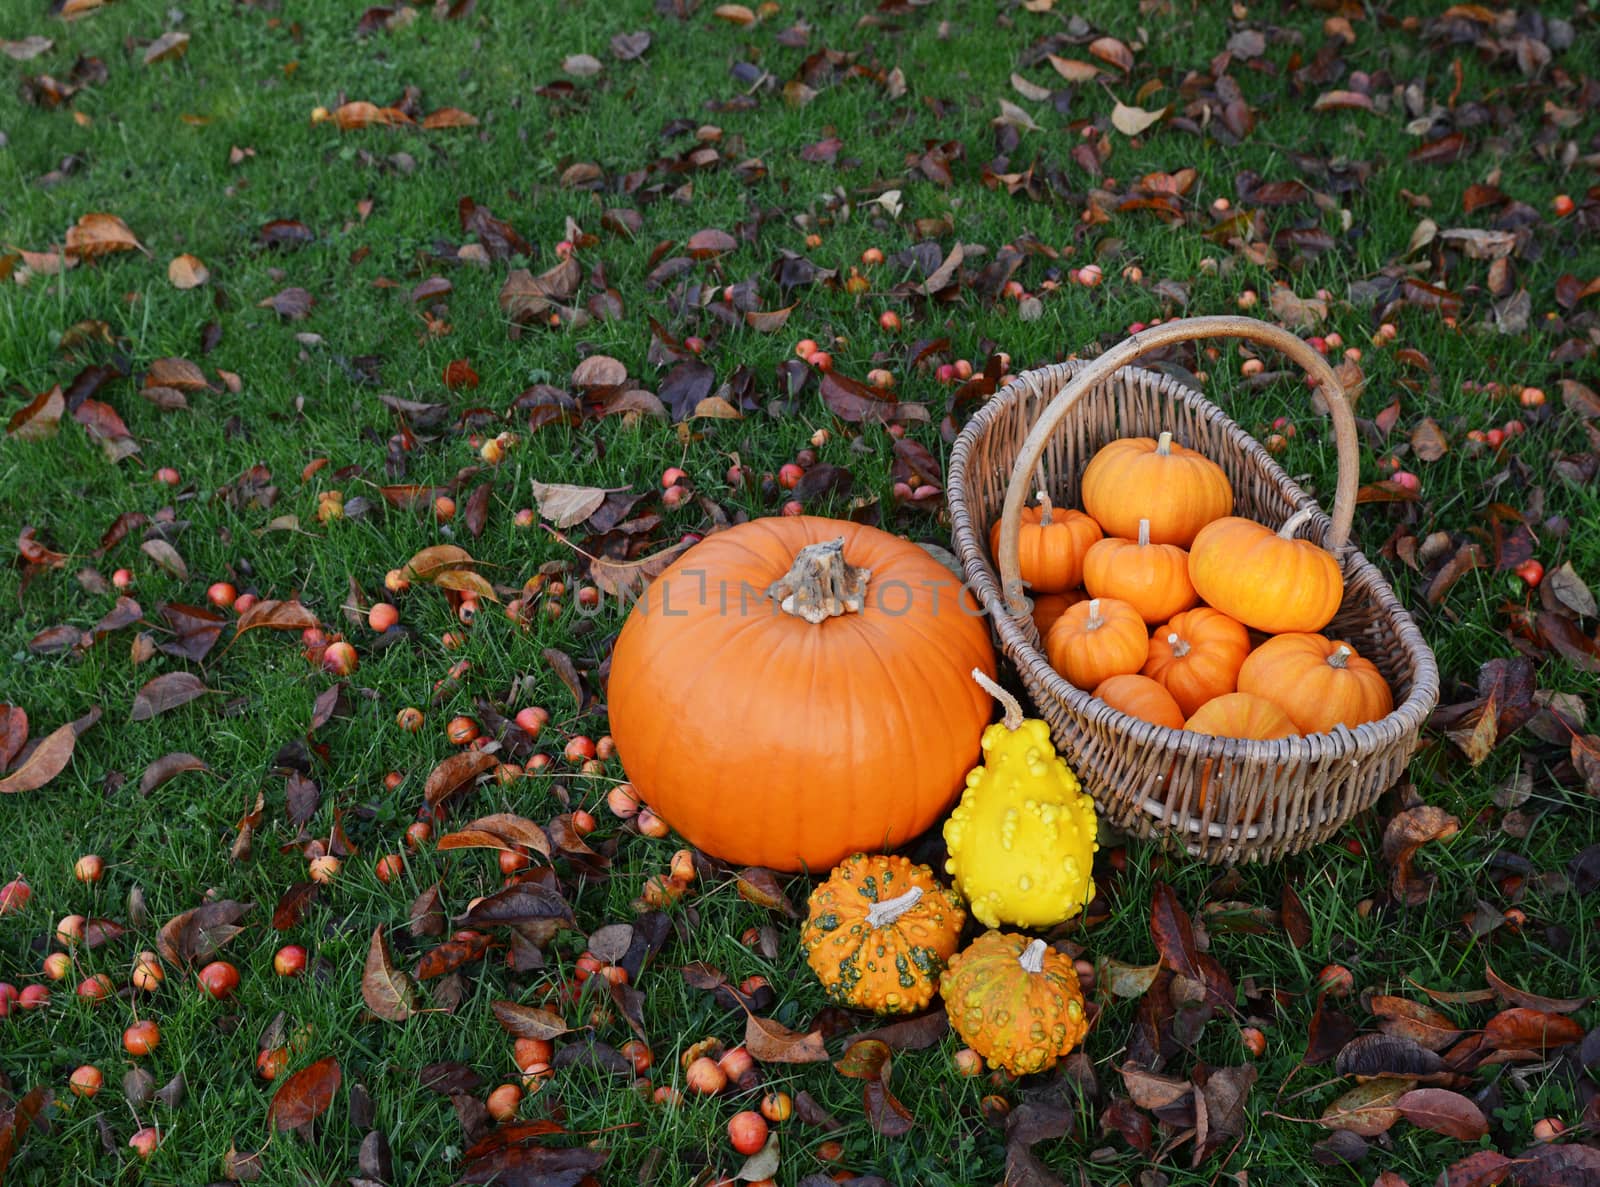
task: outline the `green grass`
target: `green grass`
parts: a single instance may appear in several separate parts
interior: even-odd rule
[[[492,1085],[515,1075],[492,1000],[534,1000],[583,950],[582,934],[559,935],[546,973],[513,977],[495,959],[468,968],[460,1005],[398,1026],[365,1019],[358,982],[372,928],[391,927],[402,964],[418,953],[401,926],[413,894],[439,880],[452,915],[500,882],[486,854],[419,852],[397,886],[378,883],[371,859],[396,847],[430,769],[449,752],[442,723],[528,678],[515,703],[550,707],[549,739],[600,734],[540,656],[550,646],[598,668],[622,615],[564,613],[525,632],[486,612],[459,654],[439,646],[451,612],[436,591],[415,589],[400,605],[412,639],[377,654],[343,615],[351,581],[376,596],[385,573],[428,544],[457,539],[511,588],[553,564],[581,581],[583,559],[546,532],[513,526],[533,479],[655,490],[663,467],[680,464],[731,517],[776,513],[780,500],[725,485],[729,455],[773,471],[826,426],[821,460],[848,467],[887,528],[948,544],[943,519],[893,506],[887,433],[870,427],[852,441],[809,386],[790,411],[674,427],[603,420],[530,431],[497,472],[483,537],[382,506],[373,485],[445,483],[476,459],[459,418],[480,409],[491,426],[533,382],[563,383],[587,353],[613,354],[651,391],[649,316],[675,335],[702,334],[719,379],[746,364],[764,407],[796,338],[834,338],[838,369],[858,377],[883,364],[933,419],[913,434],[939,456],[946,388],[904,364],[907,342],[949,336],[951,358],[1007,351],[1019,369],[1117,340],[1134,320],[1231,311],[1239,291],[1289,280],[1303,297],[1403,265],[1416,222],[1489,227],[1494,212],[1461,213],[1466,187],[1489,178],[1538,213],[1515,271],[1535,310],[1528,333],[1486,330],[1488,263],[1464,259],[1422,274],[1469,297],[1458,331],[1423,309],[1404,310],[1395,348],[1372,345],[1372,313],[1336,300],[1327,327],[1365,351],[1364,418],[1400,399],[1398,428],[1361,462],[1368,483],[1391,452],[1422,476],[1419,505],[1363,504],[1356,534],[1418,616],[1456,701],[1486,659],[1519,651],[1511,610],[1531,599],[1509,574],[1471,573],[1430,611],[1420,577],[1383,550],[1393,531],[1483,533],[1492,501],[1566,518],[1570,532],[1540,530],[1539,559],[1600,580],[1600,495],[1556,476],[1554,461],[1595,447],[1555,391],[1593,366],[1551,362],[1552,348],[1595,327],[1583,306],[1548,322],[1559,274],[1600,275],[1600,248],[1577,220],[1547,217],[1554,194],[1582,195],[1591,178],[1539,144],[1543,100],[1577,101],[1472,52],[1362,19],[1345,64],[1446,98],[1459,59],[1463,100],[1503,105],[1505,126],[1472,131],[1478,151],[1449,166],[1412,166],[1401,113],[1310,112],[1319,84],[1291,90],[1289,57],[1322,44],[1320,11],[1260,12],[1303,41],[1272,40],[1273,73],[1233,69],[1260,122],[1239,146],[1161,126],[1137,143],[1109,130],[1112,102],[1172,103],[1234,33],[1221,6],[1085,6],[1096,31],[1148,43],[1128,80],[1064,90],[1059,110],[1012,91],[1011,72],[1055,88],[1056,74],[1021,58],[1073,16],[979,3],[887,10],[862,2],[792,6],[755,28],[662,17],[644,0],[533,6],[486,0],[459,22],[420,9],[408,27],[357,39],[358,6],[185,4],[186,57],[144,67],[141,44],[163,31],[170,4],[124,0],[75,23],[8,9],[0,37],[52,36],[47,56],[6,66],[0,105],[0,216],[4,244],[43,252],[89,211],[121,215],[148,249],[0,290],[0,376],[6,415],[90,362],[120,361],[137,375],[166,355],[239,374],[243,390],[191,393],[189,411],[160,412],[125,379],[103,389],[142,447],[117,466],[68,418],[54,440],[0,442],[0,510],[71,559],[25,583],[21,565],[1,571],[0,698],[26,707],[36,737],[100,704],[106,715],[49,788],[0,800],[0,874],[24,873],[36,891],[28,913],[0,918],[0,980],[37,981],[51,921],[70,912],[128,920],[128,891],[141,889],[151,922],[77,963],[119,981],[162,923],[210,893],[257,904],[227,954],[244,976],[230,1004],[201,1000],[178,970],[154,997],[86,1007],[59,985],[49,1010],[0,1020],[0,1068],[15,1096],[39,1084],[62,1094],[11,1169],[15,1183],[198,1182],[221,1178],[228,1146],[265,1151],[266,1182],[337,1183],[358,1172],[348,1085],[362,1083],[394,1151],[396,1184],[453,1183],[465,1144],[449,1100],[417,1086],[421,1065],[460,1059]],[[1551,779],[1556,751],[1519,734],[1475,769],[1435,738],[1411,769],[1417,791],[1462,819],[1461,835],[1423,850],[1439,886],[1421,908],[1391,904],[1379,844],[1390,803],[1308,855],[1229,876],[1131,844],[1123,874],[1098,869],[1111,914],[1073,939],[1094,956],[1149,964],[1151,886],[1167,880],[1198,921],[1214,901],[1273,907],[1293,881],[1314,924],[1311,944],[1213,927],[1210,949],[1248,994],[1238,1004],[1269,1036],[1241,1143],[1191,1168],[1188,1145],[1156,1160],[1174,1185],[1248,1169],[1256,1182],[1370,1182],[1377,1163],[1425,1183],[1471,1147],[1401,1123],[1380,1155],[1355,1171],[1314,1163],[1315,1117],[1347,1085],[1324,1067],[1297,1071],[1321,966],[1347,963],[1363,993],[1481,988],[1485,961],[1526,990],[1566,996],[1600,980],[1593,906],[1545,874],[1600,838],[1593,803]],[[266,927],[280,893],[304,875],[272,756],[305,737],[324,677],[305,666],[294,637],[257,631],[196,667],[162,657],[134,665],[128,628],[74,657],[30,654],[28,640],[57,622],[88,628],[113,604],[72,575],[131,567],[150,631],[161,638],[160,603],[201,601],[210,580],[305,602],[362,648],[350,715],[318,730],[321,837],[339,812],[360,856],[287,934]],[[904,1140],[879,1137],[863,1118],[859,1085],[826,1068],[766,1068],[768,1084],[810,1093],[845,1124],[839,1133],[783,1126],[783,1184],[825,1168],[814,1152],[830,1136],[845,1144],[841,1165],[906,1185],[993,1183],[1004,1173],[1003,1133],[982,1118],[980,1098],[1039,1091],[955,1077],[952,1041],[895,1058],[894,1087],[919,1126]],[[678,908],[680,927],[640,980],[658,1084],[673,1082],[680,1050],[706,1035],[736,1040],[744,1023],[683,983],[677,968],[696,959],[777,989],[776,1019],[803,1029],[826,1004],[785,925],[716,877]],[[990,251],[1027,233],[1072,258],[1029,257],[1016,276],[1031,291],[1093,257],[1108,277],[1096,290],[1063,284],[1027,324],[1008,300],[931,306],[895,294],[889,266],[859,299],[836,287],[779,291],[771,269],[781,247],[845,272],[869,245],[891,254],[915,241],[914,221],[951,216],[958,240]],[[737,1167],[722,1131],[730,1101],[649,1106],[620,1080],[573,1068],[525,1108],[612,1148],[604,1182],[630,1182],[655,1149],[662,1184]],[[511,265],[457,266],[433,259],[435,242],[460,243],[463,195],[512,223],[536,248],[527,268],[550,268],[569,218],[600,241],[579,254],[622,296],[623,318],[511,338],[495,297]],[[1276,181],[1299,176],[1292,151],[1372,162],[1373,176],[1334,209],[1267,209],[1268,227],[1321,226],[1337,246],[1268,270],[1200,235],[1242,169]],[[583,929],[633,917],[630,904],[678,845],[625,832],[601,807],[621,768],[587,777],[561,772],[477,792],[469,811],[560,812],[556,783],[599,814],[614,876],[572,889]],[[754,280],[763,310],[797,303],[786,330],[769,336],[676,310],[647,281],[654,246],[760,219],[756,240],[688,275],[708,285]],[[310,1144],[268,1131],[269,1088],[252,1074],[260,1034],[279,1013],[313,1034],[299,1061],[337,1055],[347,1084]],[[1108,1184],[1136,1181],[1149,1162],[1099,1130],[1138,1004],[1111,1000],[1087,1045],[1101,1097],[1080,1107],[1076,1135],[1037,1147],[1057,1174]],[[1284,414],[1299,428],[1281,461],[1325,500],[1332,496],[1332,438],[1290,378],[1257,392],[1237,383],[1240,354],[1208,360],[1208,394],[1262,436]],[[1139,212],[1080,222],[1092,181],[1069,157],[1086,120],[1110,136],[1109,176],[1198,169],[1181,228]],[[1496,1082],[1490,1145],[1520,1152],[1539,1116],[1576,1118],[1584,1102],[1558,1074],[1485,1069],[1464,1092]],[[346,99],[396,102],[407,86],[483,121],[471,131],[338,130],[309,116]],[[188,1084],[180,1108],[125,1103],[120,1033],[136,1014],[158,1018],[165,1041],[142,1065]],[[1042,203],[981,184],[1002,96],[1039,122],[997,170],[1065,179]],[[174,580],[140,554],[138,529],[102,558],[90,555],[117,514],[168,509],[191,579]],[[1464,434],[1513,414],[1461,383],[1540,384],[1552,397],[1500,456],[1466,447]],[[909,93],[894,101],[866,72],[825,85],[807,106],[786,105],[781,88],[824,45],[872,72],[902,69]],[[450,417],[389,476],[386,444],[397,425],[378,393],[448,404]],[[145,723],[127,721],[135,691],[152,676],[190,666],[215,694]],[[69,76],[79,54],[102,57],[110,76],[54,111],[18,99],[24,75]],[[1532,772],[1537,820],[1526,838],[1504,834],[1494,793],[1520,770]],[[1244,1060],[1237,1028],[1218,1017],[1168,1071]],[[907,171],[906,155],[951,138],[967,150],[948,190]],[[239,511],[216,493],[259,462],[279,489],[276,505]],[[450,278],[446,334],[430,334],[407,293],[434,273]],[[139,795],[142,770],[168,751],[192,751],[212,767]],[[1595,675],[1541,654],[1539,685],[1594,703]],[[605,64],[566,100],[539,96],[568,55],[588,52]],[[1406,431],[1428,414],[1446,428],[1452,451],[1427,465],[1405,451]],[[724,168],[672,171],[702,124],[720,127]],[[312,948],[316,974],[290,983],[270,975],[271,952],[288,939]],[[318,525],[318,494],[335,489],[380,503],[367,517]],[[265,250],[256,231],[275,218],[300,219],[317,237],[300,250]],[[229,860],[234,828],[262,791],[267,805],[250,862]],[[1528,925],[1475,938],[1462,922],[1477,907],[1524,910]],[[316,297],[308,319],[288,324],[257,303],[292,284]],[[208,264],[211,284],[183,293],[166,283],[166,261],[184,251]],[[1588,8],[1561,63],[1576,77],[1600,48]],[[91,1061],[109,1082],[93,1103],[65,1095],[67,1074]],[[159,1124],[164,1146],[139,1170],[123,1143],[138,1124]],[[661,513],[660,544],[709,523],[694,503]],[[604,193],[562,188],[562,171],[580,161],[605,169]],[[610,36],[642,28],[654,39],[642,61],[615,61]],[[768,961],[738,939],[765,922],[779,924],[781,955]],[[839,167],[803,162],[800,149],[831,134],[843,139]],[[470,359],[482,385],[449,393],[440,379],[451,359]],[[99,887],[73,882],[73,858],[91,851],[109,862]],[[635,240],[601,229],[612,207],[640,210]],[[780,45],[774,32],[802,16],[814,28],[804,49]],[[437,705],[433,685],[459,657],[473,668]],[[393,718],[408,703],[426,707],[428,728],[405,735]],[[1559,136],[1586,151],[1597,129],[1588,113]],[[886,187],[903,193],[898,219],[869,202]],[[1189,286],[1181,308],[1153,291],[1160,278]],[[115,343],[62,346],[97,322]],[[756,89],[730,72],[740,62],[771,73]],[[732,166],[758,156],[766,175],[750,184]],[[899,338],[877,328],[885,308],[906,318]],[[168,464],[183,474],[176,492],[150,479]],[[1396,356],[1407,345],[1426,354],[1429,372]],[[1455,1008],[1462,1025],[1482,1025],[1484,1008]],[[713,109],[751,91],[751,110]]]

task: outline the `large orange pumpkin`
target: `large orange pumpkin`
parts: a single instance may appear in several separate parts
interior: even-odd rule
[[[1060,593],[1081,584],[1085,552],[1103,536],[1100,525],[1082,511],[1054,509],[1046,492],[1039,491],[1037,507],[1023,507],[1019,532],[1019,573],[1035,593]],[[990,531],[991,552],[998,555],[1001,524],[996,520]]]
[[[1290,518],[1279,532],[1239,516],[1220,519],[1202,529],[1190,549],[1189,569],[1193,585],[1204,601],[1252,628],[1271,634],[1320,631],[1336,613],[1343,598],[1343,577],[1337,560],[1320,546],[1292,535],[1309,514],[1303,511]]]
[[[1136,540],[1108,537],[1094,544],[1086,554],[1083,567],[1084,587],[1091,597],[1114,598],[1131,603],[1148,625],[1162,623],[1196,603],[1197,595],[1188,575],[1188,554],[1178,545],[1151,543],[1149,519],[1140,519]]]
[[[1116,439],[1100,449],[1083,471],[1080,496],[1084,508],[1109,535],[1133,539],[1138,533],[1140,520],[1149,519],[1151,541],[1188,547],[1202,526],[1232,512],[1233,494],[1226,474],[1215,462],[1174,442],[1170,432],[1162,432],[1157,440],[1145,437]]]
[[[1185,716],[1178,703],[1162,685],[1147,676],[1134,674],[1125,674],[1108,678],[1093,690],[1094,696],[1122,712],[1141,720],[1175,729],[1184,728]]]
[[[1238,689],[1271,700],[1286,712],[1301,733],[1322,733],[1341,723],[1350,728],[1384,717],[1394,709],[1392,691],[1374,664],[1358,655],[1350,645],[1310,633],[1281,634],[1262,643],[1244,662],[1238,674]]]
[[[1160,683],[1174,698],[1186,717],[1194,715],[1208,700],[1236,690],[1239,671],[1250,652],[1250,635],[1243,625],[1219,611],[1203,606],[1177,615],[1152,632],[1150,652],[1142,673]]]
[[[1111,676],[1138,672],[1147,657],[1149,644],[1142,618],[1131,605],[1112,599],[1091,599],[1068,608],[1056,621],[1045,640],[1046,650],[1052,666],[1078,688],[1091,691]]]
[[[985,621],[950,572],[919,547],[870,526],[802,516],[758,519],[708,537],[667,567],[638,600],[614,647],[607,693],[611,730],[627,773],[642,799],[693,844],[732,863],[824,872],[853,852],[891,849],[928,828],[959,796],[991,713],[990,699],[969,675],[974,667],[992,676],[996,668]]]

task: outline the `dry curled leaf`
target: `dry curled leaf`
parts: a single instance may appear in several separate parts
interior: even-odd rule
[[[1166,115],[1168,109],[1147,110],[1123,104],[1119,101],[1115,106],[1112,116],[1112,123],[1116,130],[1127,136],[1132,137],[1140,135],[1157,123]]]
[[[116,215],[101,213],[90,213],[80,217],[75,226],[68,230],[66,238],[66,256],[75,259],[88,259],[119,252],[144,249],[126,223]]]
[[[300,1070],[283,1083],[275,1094],[269,1109],[269,1119],[278,1131],[283,1132],[300,1128],[324,1114],[330,1106],[342,1080],[342,1072],[335,1058],[327,1057]]]
[[[130,722],[144,721],[187,703],[210,691],[199,678],[188,672],[172,672],[156,677],[145,684],[136,694],[130,715]]]
[[[209,269],[199,258],[191,254],[185,253],[172,258],[168,266],[168,280],[178,290],[188,290],[206,284],[210,277]]]
[[[0,793],[20,793],[33,791],[45,786],[65,769],[71,759],[78,735],[73,722],[59,727],[38,744],[23,764],[0,781]]]
[[[748,1014],[745,1036],[745,1045],[752,1057],[762,1063],[798,1063],[823,1062],[829,1059],[820,1030],[807,1033],[796,1032],[771,1019],[763,1018],[754,1014]]]
[[[381,925],[374,929],[365,963],[361,985],[363,1000],[372,1014],[384,1020],[399,1023],[405,1022],[416,1010],[416,987],[409,975],[394,966],[386,938]]]

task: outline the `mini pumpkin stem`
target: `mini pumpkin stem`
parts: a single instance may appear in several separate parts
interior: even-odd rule
[[[1156,454],[1163,456],[1171,455],[1172,435],[1170,431],[1165,431],[1159,434],[1157,443]]]
[[[1166,641],[1170,646],[1175,657],[1182,658],[1188,655],[1192,649],[1191,645],[1174,632],[1169,634]]]
[[[843,557],[844,537],[832,540],[805,546],[797,554],[790,570],[770,586],[766,594],[786,613],[816,625],[829,618],[863,610],[866,587],[871,575],[870,570],[849,565]]]
[[[1139,524],[1137,542],[1140,547],[1148,547],[1150,544],[1150,521],[1147,519],[1140,519]]]
[[[1100,599],[1094,598],[1088,602],[1088,615],[1084,628],[1091,631],[1100,629],[1104,624],[1104,620],[1099,614]]]
[[[1312,517],[1314,513],[1312,509],[1304,509],[1292,515],[1282,526],[1277,533],[1283,539],[1293,539],[1298,528]]]
[[[1345,669],[1349,658],[1353,655],[1352,648],[1341,642],[1331,656],[1328,657],[1327,662],[1329,666],[1338,669]]]
[[[1048,526],[1054,522],[1052,516],[1053,508],[1048,493],[1043,490],[1036,492],[1036,498],[1041,511],[1040,526]]]
[[[1007,729],[1014,732],[1023,724],[1024,714],[1019,702],[1009,692],[978,668],[974,668],[971,672],[972,677],[989,695],[1001,703],[1004,711],[1003,722]]]
[[[868,907],[867,922],[871,928],[881,928],[891,925],[919,902],[924,893],[922,887],[914,886],[902,894],[888,900],[873,903]]]
[[[1044,956],[1047,946],[1043,940],[1035,938],[1018,958],[1020,967],[1026,972],[1032,974],[1043,973]]]

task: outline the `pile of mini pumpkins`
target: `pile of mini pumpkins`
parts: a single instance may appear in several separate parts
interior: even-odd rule
[[[1023,512],[1018,557],[1021,578],[1031,586],[1034,618],[1052,666],[1070,682],[1124,713],[1158,725],[1216,736],[1265,740],[1356,727],[1392,712],[1393,695],[1381,672],[1349,644],[1320,634],[1340,607],[1344,586],[1339,563],[1328,551],[1293,534],[1307,513],[1294,516],[1278,531],[1233,514],[1233,490],[1221,466],[1163,434],[1158,438],[1123,438],[1101,447],[1084,470],[1081,485],[1082,510],[1053,508],[1046,494]],[[999,523],[991,529],[991,551],[999,553]]]

